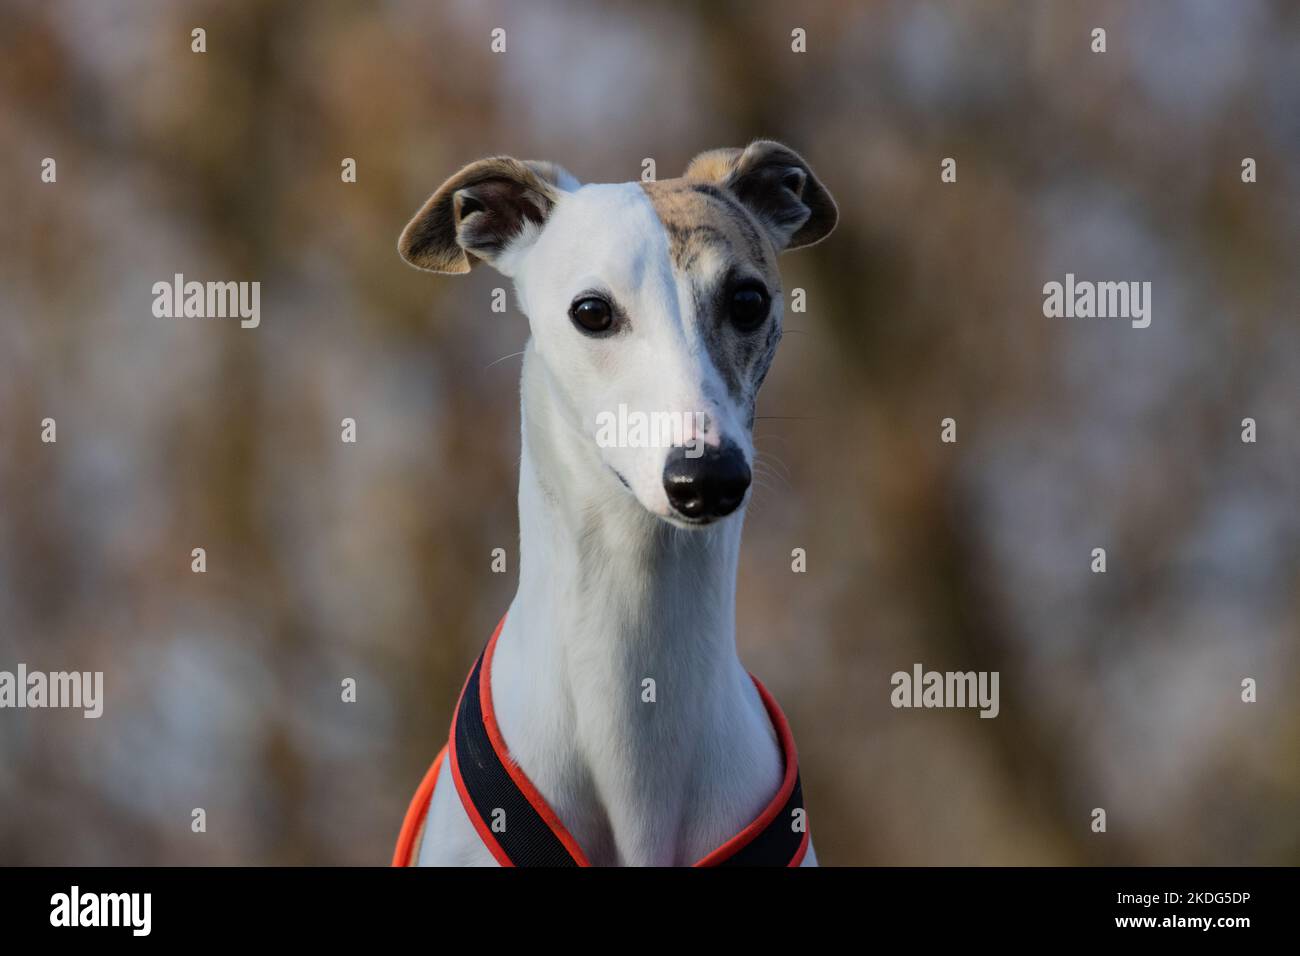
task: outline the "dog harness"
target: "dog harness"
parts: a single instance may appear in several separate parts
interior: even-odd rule
[[[503,867],[549,866],[554,867],[591,866],[578,844],[511,756],[495,720],[491,694],[491,667],[495,646],[506,619],[502,617],[461,691],[448,744],[441,749],[412,799],[401,829],[391,865],[398,867],[414,865],[433,793],[444,760],[450,754],[452,778],[467,815],[487,848]],[[799,866],[810,845],[793,736],[781,709],[759,680],[752,678],[776,731],[785,764],[781,787],[761,813],[744,829],[694,864],[699,867],[726,866]],[[509,820],[508,826],[493,827],[494,821]]]

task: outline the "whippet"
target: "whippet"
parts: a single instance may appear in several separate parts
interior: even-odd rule
[[[582,185],[557,164],[493,157],[469,164],[441,185],[405,228],[398,249],[408,264],[440,274],[464,274],[480,259],[512,280],[532,333],[523,356],[518,593],[466,684],[448,743],[416,793],[394,857],[398,865],[668,865],[738,863],[814,864],[789,730],[774,701],[738,660],[735,638],[735,586],[743,516],[750,483],[756,397],[781,338],[783,296],[776,254],[824,239],[837,223],[836,204],[799,155],[778,143],[760,140],[745,148],[712,150],[693,159],[682,178],[655,182]],[[597,423],[620,407],[681,416],[677,444],[596,441]]]

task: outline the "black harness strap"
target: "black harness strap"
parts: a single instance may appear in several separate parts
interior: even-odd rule
[[[480,696],[480,673],[484,655],[480,654],[462,695],[456,721],[455,742],[457,763],[464,786],[483,824],[515,866],[577,867],[578,863],[520,790],[500,760],[485,729]],[[497,810],[504,810],[504,827],[497,832],[492,829]]]

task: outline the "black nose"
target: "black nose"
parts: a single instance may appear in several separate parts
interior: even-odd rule
[[[740,448],[730,443],[724,443],[721,448],[705,447],[699,457],[688,457],[686,447],[675,447],[670,451],[664,468],[663,481],[669,502],[678,513],[687,519],[703,521],[728,515],[739,506],[751,482],[750,468]]]

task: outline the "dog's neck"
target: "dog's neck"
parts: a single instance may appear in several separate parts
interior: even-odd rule
[[[519,587],[497,647],[492,674],[494,707],[508,748],[595,864],[691,864],[738,832],[759,813],[779,787],[783,764],[771,723],[735,648],[735,586],[741,528],[740,514],[705,529],[679,530],[647,513],[604,466],[589,440],[568,423],[562,397],[529,345],[523,372]]]

